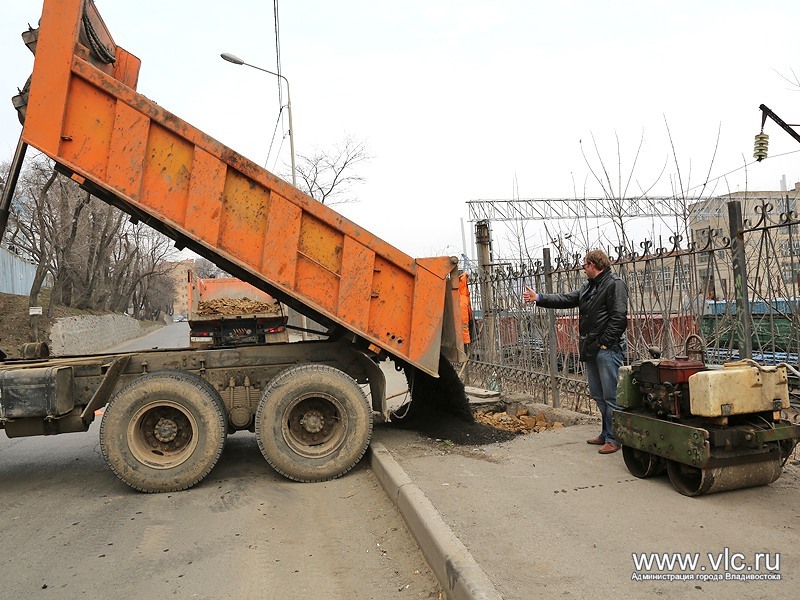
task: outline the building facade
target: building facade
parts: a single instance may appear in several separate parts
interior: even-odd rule
[[[800,234],[797,223],[797,207],[800,194],[800,181],[792,189],[785,191],[764,191],[738,192],[705,199],[690,206],[690,218],[693,241],[698,249],[708,248],[710,252],[697,255],[697,277],[703,284],[708,299],[727,299],[733,295],[733,273],[731,260],[715,260],[717,253],[711,252],[716,247],[724,244],[731,235],[727,203],[735,199],[741,203],[743,217],[746,265],[751,298],[765,297],[776,298],[795,296],[800,268]]]

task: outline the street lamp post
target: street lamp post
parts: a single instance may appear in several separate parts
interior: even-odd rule
[[[294,133],[289,82],[286,77],[278,73],[247,63],[240,58],[229,53],[222,53],[220,58],[237,65],[245,65],[258,70],[278,77],[286,83],[287,91],[287,108],[289,123],[290,151],[291,155],[292,185],[297,188],[296,175]],[[301,336],[304,341],[308,339],[308,329],[307,318],[305,314],[301,314]]]
[[[280,74],[263,68],[246,62],[236,56],[229,53],[221,53],[221,58],[231,63],[238,65],[244,65],[281,78],[285,82],[287,89],[287,108],[289,123],[289,131],[292,175],[292,185],[297,188],[296,176],[294,134],[289,81],[286,77]]]

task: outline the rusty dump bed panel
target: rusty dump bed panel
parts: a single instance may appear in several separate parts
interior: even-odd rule
[[[342,326],[362,339],[435,376],[443,342],[454,349],[456,338],[454,261],[449,257],[413,259],[160,107],[136,91],[140,60],[114,43],[91,0],[44,0],[23,137],[28,144],[44,152],[93,193],[161,231],[248,282],[306,313]],[[98,42],[116,58],[104,64]]]

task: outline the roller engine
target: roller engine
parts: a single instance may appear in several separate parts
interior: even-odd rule
[[[782,467],[800,437],[800,427],[781,418],[781,411],[789,408],[787,365],[762,366],[751,360],[709,366],[696,357],[680,356],[673,359],[653,359],[620,368],[617,401],[623,410],[614,412],[613,422],[614,436],[620,441],[626,466],[635,477],[645,478],[667,472],[674,487],[683,495],[694,496],[773,483],[780,477]]]
[[[688,381],[689,377],[705,369],[705,364],[701,361],[684,357],[669,359],[644,361],[631,366],[631,373],[642,396],[642,404],[660,418],[666,418],[671,416],[678,418],[690,415],[690,402]]]

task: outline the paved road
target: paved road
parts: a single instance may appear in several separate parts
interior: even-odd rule
[[[210,599],[279,598],[335,599],[366,598],[437,598],[439,587],[400,516],[365,463],[342,479],[320,484],[294,484],[273,473],[261,456],[253,435],[238,433],[230,437],[220,462],[203,483],[182,493],[147,495],[132,491],[109,472],[101,458],[96,431],[46,438],[0,439],[0,533],[5,549],[0,559],[0,597],[5,599],[54,598],[206,598]]]
[[[202,484],[182,493],[146,495],[130,490],[107,469],[100,453],[97,422],[88,433],[11,440],[0,435],[0,532],[5,550],[0,558],[0,595],[3,599],[56,598],[142,598],[155,597],[217,599],[275,598],[330,599],[438,598],[441,589],[401,517],[364,460],[344,478],[314,485],[291,482],[274,473],[260,454],[254,435],[243,431],[229,437],[220,462]],[[187,323],[175,323],[114,350],[177,346],[175,339],[188,337]]]
[[[415,484],[419,486],[470,552],[504,599],[609,597],[618,599],[669,598],[709,599],[752,598],[797,599],[800,580],[800,495],[800,456],[795,455],[781,478],[771,485],[693,498],[682,496],[674,490],[665,476],[644,480],[631,476],[620,453],[603,457],[584,441],[596,434],[598,425],[580,425],[517,437],[512,441],[489,446],[459,447],[431,441],[412,432],[380,428],[372,440],[383,443]],[[696,568],[673,569],[672,573],[696,579],[675,581],[646,579],[662,573],[656,568],[635,568],[633,554],[700,555]],[[768,553],[773,567],[779,554],[781,581],[703,581],[702,577],[753,572],[756,553]],[[730,559],[725,565],[726,548]]]
[[[106,351],[107,352],[126,352],[159,348],[185,348],[189,346],[189,326],[187,322],[174,322],[150,333],[142,337],[127,341]]]

